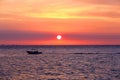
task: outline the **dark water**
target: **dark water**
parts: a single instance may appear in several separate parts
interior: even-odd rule
[[[13,45],[15,46],[0,46],[0,80],[120,80],[120,54],[116,54],[116,53],[120,53],[120,46],[104,46],[106,45],[100,46],[17,46]],[[30,50],[31,49],[36,49],[43,52],[45,54],[35,55],[28,55],[26,52],[26,50]],[[95,54],[68,54],[70,53],[97,53]],[[51,54],[51,53],[55,53],[56,54]],[[101,53],[105,53],[106,54],[103,54]],[[100,54],[96,54],[99,53],[100,53]]]
[[[26,53],[26,50],[37,49],[38,51],[42,51],[44,53],[120,53],[120,45],[90,45],[76,46],[75,45],[73,46],[74,45],[70,46],[71,45],[67,46],[68,45],[64,46],[58,46],[54,45],[50,46],[20,46],[16,45],[18,46],[13,45],[12,47],[12,45],[6,46],[2,45],[4,46],[0,46],[0,52],[5,53],[9,53],[7,52],[12,53]]]

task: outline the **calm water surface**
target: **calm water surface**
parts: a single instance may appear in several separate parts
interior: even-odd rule
[[[0,46],[0,80],[120,80],[120,54],[116,54],[116,53],[120,53],[120,46],[107,46],[103,45],[105,46]],[[26,50],[30,50],[32,49],[36,49],[43,52],[45,54],[35,55],[28,55],[26,52]],[[68,54],[70,53],[101,53],[99,54]],[[101,54],[103,53],[108,53],[106,54]],[[56,54],[51,54],[54,53]]]
[[[91,45],[87,46],[83,45],[85,46],[53,46],[55,45],[49,46],[14,46],[16,45],[12,46],[13,45],[9,46],[0,46],[0,52],[6,54],[11,53],[15,53],[19,54],[22,53],[26,53],[26,50],[36,49],[43,52],[44,53],[120,53],[120,45],[115,46],[114,44],[114,46],[110,45],[109,46],[107,45],[102,45],[100,46],[96,45],[98,46],[94,45],[90,46]]]

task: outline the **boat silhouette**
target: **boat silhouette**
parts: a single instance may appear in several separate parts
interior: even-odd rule
[[[42,54],[42,52],[40,52],[37,50],[27,50],[29,51],[25,51],[29,54]]]

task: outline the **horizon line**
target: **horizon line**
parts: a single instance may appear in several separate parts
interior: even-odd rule
[[[86,45],[88,44],[82,45],[84,44],[80,45],[73,44],[63,45],[53,45],[55,44],[51,45],[53,44],[47,45],[35,45],[29,44],[31,45],[26,44],[28,45],[15,44],[0,44],[0,46],[120,46],[120,44],[90,44]]]

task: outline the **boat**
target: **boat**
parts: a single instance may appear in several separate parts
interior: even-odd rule
[[[36,50],[37,51],[25,51],[29,54],[42,54],[42,52],[40,52]]]

